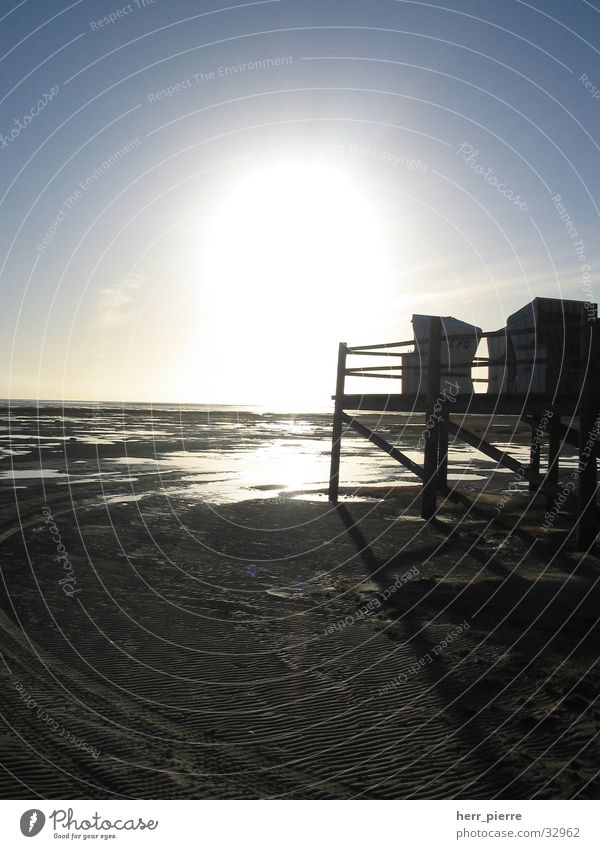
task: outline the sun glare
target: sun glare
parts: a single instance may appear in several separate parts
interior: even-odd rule
[[[213,321],[219,326],[223,340],[219,366],[227,372],[243,363],[245,378],[239,389],[252,388],[252,395],[263,403],[276,403],[279,408],[295,409],[323,396],[323,357],[333,354],[340,334],[346,334],[361,313],[361,301],[384,283],[382,238],[371,203],[345,173],[325,165],[292,163],[257,171],[240,180],[216,209],[206,233],[203,284]],[[327,394],[331,394],[331,374],[327,372]],[[231,373],[225,380],[231,386]]]

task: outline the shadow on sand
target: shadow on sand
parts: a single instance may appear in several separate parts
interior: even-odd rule
[[[532,675],[545,661],[554,676],[574,656],[588,668],[595,665],[598,654],[598,615],[600,596],[597,573],[592,580],[586,572],[576,577],[545,577],[543,565],[536,571],[529,560],[518,575],[514,565],[479,545],[475,534],[457,535],[454,525],[433,519],[429,525],[441,534],[440,544],[416,547],[383,561],[375,553],[349,509],[339,504],[336,509],[370,576],[383,591],[400,571],[418,565],[420,577],[405,584],[384,602],[384,614],[392,624],[385,629],[388,637],[410,644],[417,659],[430,655],[434,659],[421,670],[438,694],[455,740],[459,740],[469,759],[477,759],[480,776],[492,774],[500,798],[528,798],[540,793],[549,796],[528,771],[530,765],[510,755],[532,734],[533,749],[538,748],[535,733],[539,726],[545,733],[541,746],[554,743],[547,722],[535,720],[536,701],[531,702]],[[478,566],[469,579],[439,579],[424,576],[435,556],[450,551],[469,555]],[[555,682],[553,686],[563,699],[568,698],[575,715],[595,703],[597,687],[585,674],[571,690]],[[458,651],[436,652],[441,625],[450,628],[467,621],[470,635]],[[496,734],[502,718],[509,715],[514,705],[516,712],[501,737]]]

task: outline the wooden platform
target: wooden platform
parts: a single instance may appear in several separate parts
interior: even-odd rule
[[[452,404],[447,404],[448,412],[453,413],[494,416],[506,415],[511,416],[543,415],[546,410],[556,410],[560,416],[577,416],[580,410],[582,400],[575,397],[561,397],[559,402],[552,395],[494,395],[486,393],[475,393],[467,395],[456,395]],[[428,409],[428,398],[424,395],[370,393],[368,394],[342,394],[339,400],[343,410],[350,411],[400,413],[426,413]],[[331,397],[337,402],[337,395]]]
[[[549,508],[560,512],[570,508],[577,531],[577,549],[585,551],[595,544],[599,526],[597,502],[598,476],[597,466],[600,425],[600,354],[597,318],[591,318],[581,325],[578,339],[579,353],[575,359],[571,351],[569,363],[570,386],[577,385],[579,392],[571,395],[559,390],[562,365],[553,361],[548,373],[558,377],[547,379],[547,393],[483,392],[449,393],[448,388],[453,380],[455,386],[490,382],[486,379],[472,378],[470,372],[443,365],[442,345],[449,363],[448,351],[457,340],[443,329],[443,318],[431,316],[426,360],[420,368],[424,393],[346,393],[346,378],[367,378],[401,379],[407,367],[400,349],[416,343],[404,342],[352,347],[340,342],[339,349],[333,423],[329,498],[334,504],[338,500],[341,447],[344,426],[351,428],[410,470],[422,483],[421,510],[423,518],[430,519],[436,515],[438,494],[460,499],[456,489],[450,490],[447,483],[448,436],[472,446],[528,482],[530,490],[546,492]],[[498,416],[517,417],[531,428],[530,462],[526,467],[514,457],[467,429],[465,415],[484,416],[491,420]],[[416,463],[401,450],[402,446],[392,445],[358,418],[361,413],[416,413],[425,415],[423,435],[423,464]],[[577,472],[571,472],[568,480],[560,481],[560,451],[563,444],[576,446],[579,457]],[[388,360],[396,365],[347,367],[347,356],[399,358]],[[497,368],[503,364],[496,359],[477,357],[470,368]],[[540,470],[541,447],[546,438],[548,445],[548,463],[544,474]],[[538,366],[548,362],[534,352],[534,358],[520,361]],[[497,335],[497,331],[479,334],[479,338]]]

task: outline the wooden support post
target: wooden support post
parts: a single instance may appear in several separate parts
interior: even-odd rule
[[[557,486],[559,482],[559,462],[562,430],[560,417],[558,410],[554,410],[554,415],[549,420],[548,429],[549,433],[548,442],[548,462],[547,479],[552,485]],[[550,510],[554,500],[548,496],[547,502],[547,506]]]
[[[438,442],[438,483],[440,490],[447,488],[448,454],[448,427],[449,415],[445,410],[442,414],[442,419],[439,423]]]
[[[529,467],[529,471],[534,475],[539,476],[540,472],[541,440],[543,438],[536,432],[540,425],[540,419],[534,416],[531,426],[530,460]],[[528,487],[530,493],[536,493],[539,487],[530,479]]]
[[[345,384],[346,364],[347,347],[346,343],[339,343],[335,401],[333,420],[332,441],[329,488],[329,502],[338,503],[340,461],[341,451],[343,400]]]
[[[578,503],[577,546],[579,551],[587,550],[594,542],[597,531],[597,508],[596,503],[597,473],[596,458],[594,450],[596,443],[598,407],[598,393],[596,387],[596,372],[598,364],[598,334],[597,319],[587,323],[582,317],[581,361],[582,375],[579,417],[579,459],[578,470],[579,476]]]
[[[422,518],[427,519],[432,518],[436,511],[436,492],[438,485],[438,466],[439,422],[440,412],[435,409],[436,401],[440,407],[442,400],[440,396],[441,352],[441,317],[431,316],[430,321],[430,328],[427,364],[426,429],[424,437],[425,441],[424,452],[424,480],[422,494]]]

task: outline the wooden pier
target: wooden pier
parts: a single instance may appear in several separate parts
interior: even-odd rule
[[[354,430],[408,469],[422,483],[421,514],[427,520],[436,515],[438,495],[460,500],[460,490],[447,486],[448,436],[468,444],[529,483],[530,493],[546,493],[548,509],[557,504],[557,512],[570,511],[576,528],[577,549],[586,552],[594,543],[598,534],[597,481],[597,436],[600,429],[599,352],[597,306],[582,302],[538,299],[511,318],[502,331],[483,332],[478,328],[453,330],[456,320],[437,316],[421,317],[428,319],[428,334],[409,341],[357,346],[339,345],[332,440],[329,501],[338,503],[342,440],[345,427]],[[417,463],[360,420],[360,413],[416,413],[425,415],[422,463]],[[497,416],[516,417],[531,428],[530,461],[527,465],[465,427],[465,414],[489,416],[490,422]],[[346,380],[358,377],[396,379],[415,391],[391,393],[346,393]],[[560,452],[563,444],[578,449],[578,469],[561,481]],[[457,365],[452,354],[454,346],[472,347],[473,361]],[[350,357],[387,358],[387,365],[349,366]],[[522,315],[530,306],[539,323],[523,328]],[[481,338],[488,340],[488,357],[475,356]],[[541,447],[547,441],[549,459],[543,472],[540,463]],[[473,383],[486,383],[486,391],[474,392]]]

